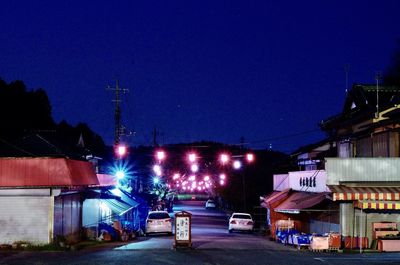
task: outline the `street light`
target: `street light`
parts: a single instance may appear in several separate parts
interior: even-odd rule
[[[229,160],[229,155],[225,153],[224,153],[220,155],[220,159],[219,159],[222,164],[226,164]]]
[[[255,156],[254,158],[254,154],[250,153],[247,153],[246,156],[246,160],[250,163],[254,162]]]
[[[125,172],[122,170],[118,170],[115,175],[117,175],[115,176],[119,179],[123,179],[125,176]]]
[[[161,162],[161,161],[165,160],[166,156],[165,152],[162,150],[160,150],[156,152],[156,156],[157,160]]]
[[[199,168],[197,164],[192,164],[191,167],[191,171],[195,173],[199,170]]]
[[[115,148],[115,152],[116,156],[120,158],[120,159],[126,156],[127,154],[127,148],[126,146],[122,144],[118,144]]]
[[[233,163],[234,170],[235,169],[240,169],[242,167],[242,163],[238,160],[235,160]]]
[[[155,172],[157,176],[161,176],[162,174],[162,169],[160,165],[154,165],[153,167],[153,171]]]
[[[246,210],[246,196],[245,179],[244,172],[240,171],[240,174],[242,182],[242,188],[243,204],[243,208],[245,212]],[[242,168],[242,164],[241,161],[237,160],[235,160],[233,164],[234,169],[236,170],[240,170]]]
[[[194,163],[197,159],[197,157],[195,153],[189,153],[188,158],[189,162]]]
[[[154,177],[153,179],[153,183],[156,184],[157,184],[161,181],[160,180],[158,177]]]

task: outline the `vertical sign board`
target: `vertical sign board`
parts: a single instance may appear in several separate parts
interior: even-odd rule
[[[184,211],[175,214],[175,238],[174,247],[189,247],[189,249],[192,245],[191,238],[191,222],[192,214],[188,212]]]

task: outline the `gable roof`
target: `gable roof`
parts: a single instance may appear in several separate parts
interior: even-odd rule
[[[70,187],[96,185],[99,184],[94,170],[91,163],[87,162],[62,158],[0,158],[0,188],[8,188],[47,187]]]
[[[327,131],[339,127],[348,126],[352,124],[368,120],[369,119],[373,119],[376,111],[377,95],[377,90],[376,85],[370,85],[354,84],[351,90],[347,93],[342,112],[321,121],[320,126],[322,130]],[[400,103],[400,87],[394,86],[379,86],[379,106],[380,112]]]

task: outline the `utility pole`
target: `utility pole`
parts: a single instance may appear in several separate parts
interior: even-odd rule
[[[164,133],[163,133],[159,131],[158,131],[156,127],[154,127],[152,135],[153,135],[153,146],[155,147],[159,146],[159,136],[163,137],[164,135]],[[161,143],[161,144],[165,144],[165,139],[162,138]]]
[[[348,89],[348,78],[350,66],[349,64],[345,64],[344,68],[345,72],[345,91],[347,95]]]
[[[381,72],[379,71],[377,71],[375,75],[376,85],[376,109],[375,118],[378,119],[379,117],[379,81],[381,78]]]
[[[130,91],[128,89],[120,88],[119,85],[119,81],[117,78],[115,88],[109,87],[108,85],[106,89],[115,91],[115,99],[112,101],[115,102],[114,119],[115,123],[114,140],[114,145],[116,146],[120,143],[123,130],[121,123],[121,114],[120,101],[121,103],[120,95],[121,91],[123,93]]]

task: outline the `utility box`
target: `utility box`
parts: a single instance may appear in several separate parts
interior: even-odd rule
[[[181,247],[186,247],[190,248],[192,247],[191,236],[191,230],[192,214],[188,212],[184,211],[180,212],[175,213],[175,233],[174,248]]]

